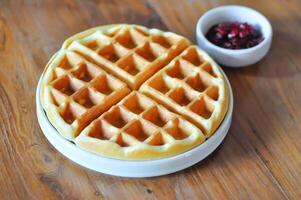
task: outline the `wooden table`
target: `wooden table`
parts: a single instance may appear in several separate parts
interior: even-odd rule
[[[76,1],[72,0],[52,1],[10,1],[0,0],[0,158],[0,199],[92,199],[96,198],[113,199],[301,199],[301,11],[301,0],[281,1],[267,0],[227,1],[252,7],[260,11],[271,20],[274,30],[274,38],[271,50],[267,56],[257,64],[246,68],[238,69],[224,68],[231,82],[234,91],[235,101],[234,119],[229,133],[222,145],[210,156],[200,163],[183,171],[162,177],[142,179],[119,178],[101,174],[83,168],[64,157],[49,144],[41,131],[36,118],[35,103],[35,89],[39,77],[46,63],[50,57],[70,35],[94,26],[120,22],[135,23],[172,31],[183,35],[195,41],[195,27],[198,17],[207,10],[216,6],[226,4],[226,1],[198,1],[194,0],[184,1],[123,1],[119,0],[105,1]]]

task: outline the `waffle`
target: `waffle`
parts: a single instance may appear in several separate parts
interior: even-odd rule
[[[70,39],[71,44],[66,48],[80,54],[96,63],[126,83],[132,89],[137,89],[144,81],[169,62],[173,58],[185,49],[189,45],[189,41],[183,37],[169,32],[163,32],[156,29],[149,29],[139,26],[115,26],[104,31],[98,30],[94,31],[93,33],[83,37],[77,37]]]
[[[195,46],[191,46],[189,41],[185,38],[176,34],[155,29],[148,29],[142,26],[123,24],[116,24],[107,26],[97,27],[77,34],[67,39],[63,44],[60,50],[50,59],[43,73],[40,98],[42,105],[49,120],[62,136],[73,142],[81,148],[108,157],[128,160],[137,159],[148,159],[161,158],[179,154],[200,144],[208,137],[212,135],[221,122],[227,110],[228,95],[224,80],[219,68],[209,56]]]
[[[174,113],[169,111],[164,107],[139,92],[133,91],[119,103],[94,121],[75,139],[75,143],[82,148],[105,156],[109,156],[114,158],[131,159],[148,159],[159,158],[181,153],[199,144],[205,140],[205,137],[201,131],[191,123]]]
[[[42,88],[42,92],[41,101],[49,120],[65,138],[72,140],[77,136],[79,132],[93,120],[120,100],[130,92],[130,90],[126,85],[126,84],[109,74],[94,64],[89,62],[79,55],[69,50],[61,49],[50,63],[45,73]]]
[[[183,116],[201,129],[207,137],[211,136],[223,119],[227,110],[228,102],[228,95],[223,76],[215,62],[204,52],[195,46],[191,46],[182,53],[166,66],[143,84],[140,89],[140,91],[155,99],[171,110]]]

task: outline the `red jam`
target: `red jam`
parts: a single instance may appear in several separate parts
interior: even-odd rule
[[[228,49],[244,49],[253,47],[257,45],[264,40],[264,39],[260,31],[255,29],[255,27],[247,23],[233,22],[224,22],[214,26],[207,32],[206,37],[209,41],[218,46],[221,47]]]

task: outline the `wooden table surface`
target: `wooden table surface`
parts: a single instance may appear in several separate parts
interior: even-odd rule
[[[301,21],[301,0],[264,0],[224,1],[220,0],[154,1],[123,1],[119,0],[87,1],[72,0],[50,1],[11,1],[0,0],[0,150],[0,199],[169,199],[301,199]],[[235,105],[233,123],[228,135],[220,147],[211,155],[203,161],[183,171],[161,177],[140,179],[123,178],[110,176],[88,170],[74,163],[63,156],[52,147],[42,133],[37,121],[35,106],[35,89],[39,78],[47,61],[67,37],[78,32],[97,25],[123,22],[140,24],[172,31],[183,35],[195,41],[195,27],[198,17],[209,9],[227,3],[235,3],[253,7],[267,16],[273,25],[274,37],[271,50],[263,60],[252,66],[240,69],[223,68],[230,79],[234,91]]]

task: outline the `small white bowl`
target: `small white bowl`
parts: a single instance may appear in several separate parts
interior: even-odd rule
[[[272,39],[272,27],[270,23],[267,18],[255,10],[247,7],[234,5],[228,6],[223,6],[212,9],[208,11],[203,15],[199,19],[196,28],[196,34],[197,42],[199,46],[210,54],[215,60],[221,64],[226,66],[237,67],[241,67],[250,65],[255,63],[262,59],[267,53],[270,48]],[[205,35],[211,27],[222,22],[226,22],[227,21],[231,21],[246,22],[260,29],[261,33],[263,34],[264,40],[256,46],[246,49],[235,50],[227,49],[217,46],[212,43],[208,41]]]

